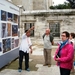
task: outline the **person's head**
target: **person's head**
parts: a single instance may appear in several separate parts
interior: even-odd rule
[[[75,34],[74,33],[70,33],[69,39],[71,39],[75,38]]]
[[[61,37],[63,42],[64,41],[65,41],[69,39],[69,32],[65,31],[63,32],[62,33]]]
[[[45,32],[47,36],[48,35],[50,34],[50,29],[47,28]]]
[[[25,30],[25,32],[28,38],[30,36],[30,32],[27,30]]]

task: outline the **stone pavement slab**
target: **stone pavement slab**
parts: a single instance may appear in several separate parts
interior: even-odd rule
[[[60,75],[59,67],[55,65],[51,65],[51,67],[45,66],[41,65],[43,64],[38,64],[35,66],[39,68],[38,69],[37,71],[32,71],[28,72],[24,70],[21,71],[23,72],[18,72],[18,70],[8,69],[6,69],[0,72],[0,75]],[[73,75],[72,73],[71,75]]]
[[[39,67],[37,71],[32,71],[28,72],[24,70],[21,71],[23,72],[18,72],[18,70],[8,69],[6,69],[0,72],[0,75],[59,75],[59,71],[58,67],[54,65],[53,67],[53,65],[50,67],[44,66],[40,66],[39,64],[38,68]]]
[[[44,66],[40,67],[37,71],[41,73],[45,73],[43,74],[45,75],[60,75],[59,71],[59,67],[55,65],[50,66],[52,67]],[[42,74],[40,74],[40,75],[44,75]]]

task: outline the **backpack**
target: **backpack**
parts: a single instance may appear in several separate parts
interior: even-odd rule
[[[54,38],[50,33],[49,37],[50,41],[52,44],[53,45],[54,44],[53,40]],[[43,40],[44,38],[46,34],[44,34],[43,36]]]

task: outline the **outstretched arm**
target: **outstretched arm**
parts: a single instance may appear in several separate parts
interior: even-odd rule
[[[26,33],[32,31],[30,30],[34,30],[34,26],[32,26]]]

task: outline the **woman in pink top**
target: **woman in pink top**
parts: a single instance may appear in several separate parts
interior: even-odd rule
[[[73,66],[73,60],[74,54],[74,50],[72,45],[69,41],[69,33],[66,31],[64,31],[61,36],[62,41],[59,45],[58,49],[56,50],[55,57],[54,58],[56,62],[57,60],[57,64],[60,68],[60,75],[70,75],[70,72]]]

